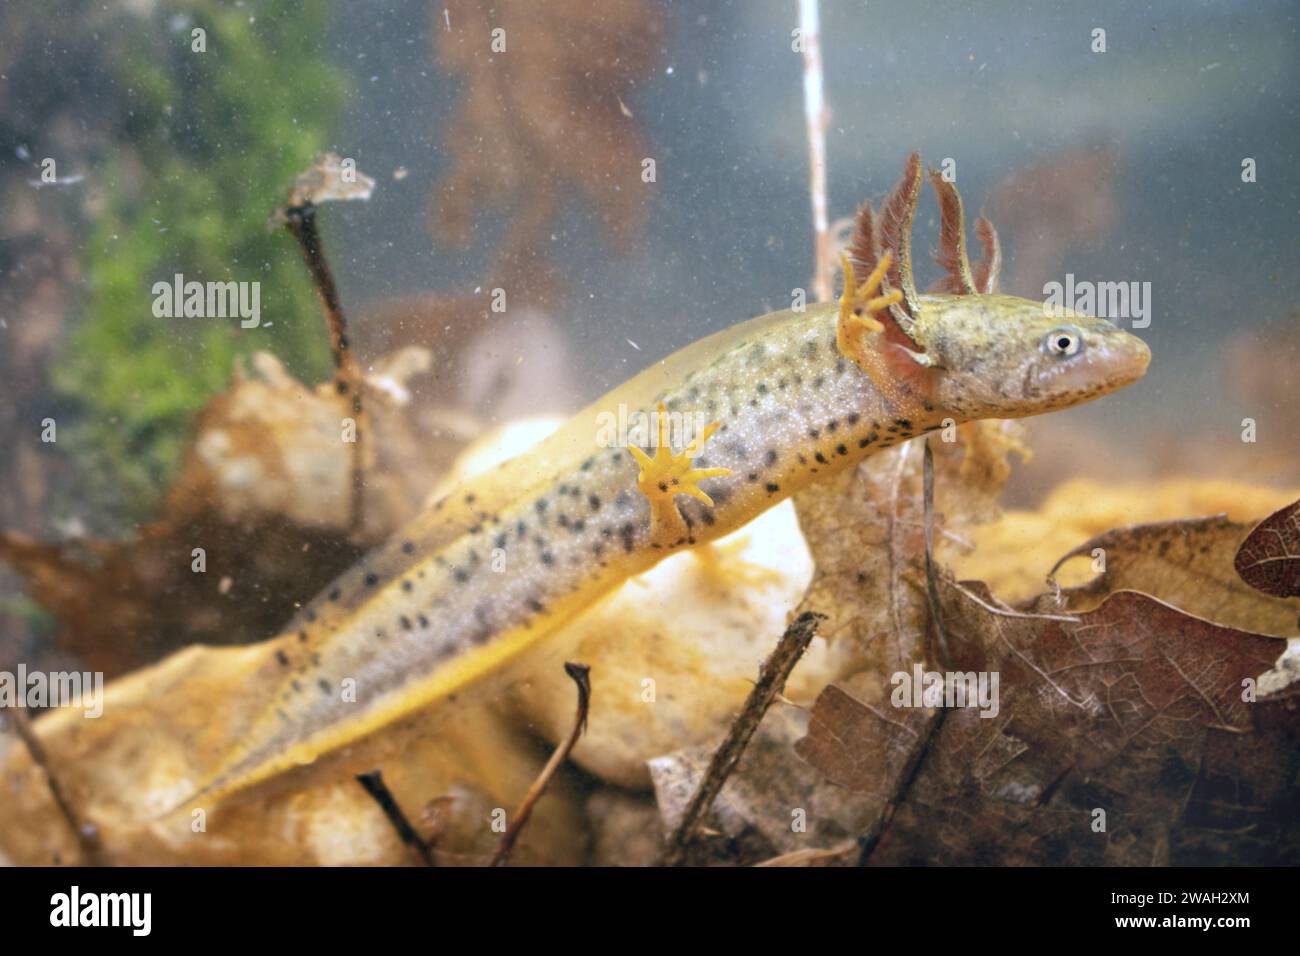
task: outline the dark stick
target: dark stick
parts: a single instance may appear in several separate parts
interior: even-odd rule
[[[945,670],[949,670],[949,652],[943,622],[942,608],[938,590],[938,573],[933,554],[934,498],[934,475],[932,451],[928,439],[924,441],[923,480],[925,563],[928,609],[939,657]],[[871,826],[859,839],[858,866],[866,865],[898,808],[906,798],[919,773],[925,757],[948,712],[941,707],[928,724],[925,736],[912,753],[900,777],[897,788]]]
[[[325,316],[335,367],[335,389],[341,397],[351,395],[353,416],[356,426],[351,478],[351,530],[360,530],[363,515],[364,477],[362,466],[362,374],[352,354],[347,336],[347,324],[334,278],[325,256],[316,223],[316,206],[308,202],[285,208],[283,212],[287,227],[299,243]]]
[[[590,689],[589,666],[582,664],[565,662],[564,670],[577,686],[578,698],[574,726],[568,738],[554,752],[548,762],[529,789],[502,838],[490,865],[494,867],[506,865],[517,839],[529,820],[532,812],[553,776],[566,759],[586,729],[590,703]]]
[[[382,810],[403,843],[412,849],[425,866],[431,867],[436,866],[431,847],[420,836],[407,818],[384,782],[381,771],[376,770],[369,773],[357,775],[356,779]]]
[[[818,623],[825,616],[810,612],[805,612],[789,625],[773,652],[763,664],[759,678],[724,740],[712,757],[701,784],[695,791],[659,862],[663,866],[676,866],[682,862],[694,834],[741,757],[771,703],[783,690],[790,672],[805,652],[816,632]]]
[[[925,737],[914,750],[910,757],[894,793],[887,802],[873,824],[859,839],[860,852],[857,865],[865,866],[874,852],[884,831],[889,825],[898,808],[905,800],[919,774],[924,758],[947,714],[946,708],[940,708],[929,723]]]
[[[53,799],[61,815],[73,833],[88,865],[97,866],[102,864],[102,849],[97,828],[81,822],[51,765],[48,754],[32,727],[24,705],[18,704],[11,708],[16,732],[28,751],[33,761],[44,773]]]

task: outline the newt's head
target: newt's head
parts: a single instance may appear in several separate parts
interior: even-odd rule
[[[922,295],[915,330],[932,365],[937,405],[965,418],[987,417],[1012,418],[1045,413],[1090,401],[1141,379],[1150,361],[1150,350],[1142,340],[1104,319],[1047,307],[1041,303],[1006,295]]]
[[[912,272],[910,232],[923,180],[919,153],[910,155],[903,176],[875,215],[869,203],[862,207],[845,258],[845,291],[840,303],[838,340],[841,353],[853,359],[897,406],[921,405],[962,419],[1024,417],[1081,404],[1133,383],[1145,373],[1151,354],[1143,341],[1105,320],[997,293],[1001,254],[995,230],[984,217],[975,222],[983,257],[972,266],[967,254],[962,202],[954,186],[935,169],[929,174],[941,208],[940,244],[935,258],[946,274],[925,294],[918,293]],[[868,279],[858,287],[855,276],[866,274]]]

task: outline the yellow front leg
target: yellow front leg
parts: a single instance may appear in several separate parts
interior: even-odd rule
[[[704,444],[720,425],[717,421],[710,424],[679,454],[673,454],[669,446],[669,431],[666,407],[662,402],[657,405],[658,433],[657,445],[653,458],[634,445],[628,448],[642,468],[637,481],[638,490],[648,499],[651,509],[651,542],[661,547],[670,547],[686,542],[691,535],[673,499],[679,494],[687,494],[712,507],[713,501],[697,484],[704,479],[732,474],[728,468],[694,468],[691,461],[700,454]]]
[[[894,290],[884,295],[878,295],[882,281],[892,260],[892,253],[887,249],[881,256],[875,268],[860,286],[856,282],[851,262],[846,255],[841,257],[844,274],[844,288],[840,300],[837,327],[837,345],[840,353],[854,361],[872,380],[878,390],[885,394],[892,392],[893,384],[886,365],[882,335],[886,328],[873,314],[903,300],[901,291]]]

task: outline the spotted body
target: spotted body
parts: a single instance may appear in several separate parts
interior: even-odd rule
[[[788,496],[887,448],[955,421],[1026,416],[1092,399],[1140,377],[1150,356],[1142,342],[1102,320],[1080,316],[1047,317],[1041,304],[991,293],[995,266],[982,291],[918,295],[911,287],[907,215],[883,218],[903,227],[901,235],[873,223],[867,206],[847,271],[841,303],[767,315],[708,338],[651,368],[590,406],[538,447],[455,490],[340,579],[300,613],[278,645],[273,666],[282,672],[276,697],[248,720],[242,743],[197,790],[208,799],[245,787],[363,737],[483,676],[626,580],[673,553],[728,534]],[[649,453],[601,444],[602,423],[631,411],[700,417],[713,425],[689,449]],[[920,180],[916,156],[885,207],[916,202],[907,176]],[[945,246],[962,226],[949,201],[945,206]],[[872,275],[861,287],[852,277],[854,265]]]

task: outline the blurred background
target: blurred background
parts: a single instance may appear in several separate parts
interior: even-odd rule
[[[377,180],[371,200],[323,207],[319,222],[364,368],[409,345],[429,350],[430,360],[408,379],[411,406],[421,411],[412,447],[450,446],[517,415],[572,411],[674,349],[753,315],[790,306],[793,288],[810,288],[814,264],[801,56],[792,50],[796,0],[528,2],[213,0],[7,0],[0,20],[0,528],[46,541],[140,536],[172,508],[198,415],[257,351],[271,352],[295,380],[314,386],[331,374],[328,340],[298,248],[266,219],[316,153],[334,151]],[[913,148],[933,165],[952,158],[969,217],[989,215],[1003,238],[1003,291],[1040,299],[1047,281],[1150,282],[1152,371],[1123,395],[1030,423],[1035,459],[1014,475],[1007,501],[1029,506],[1066,477],[1231,476],[1265,486],[1300,482],[1300,306],[1297,6],[1281,1],[1161,4],[1095,2],[1085,11],[1054,3],[822,2],[830,218],[885,195]],[[263,327],[243,330],[235,320],[154,318],[152,284],[180,272],[188,279],[260,281]],[[0,610],[10,631],[50,626],[12,574],[0,579]],[[936,209],[926,195],[914,237],[922,287],[939,271],[923,258],[936,241]],[[353,537],[335,545],[325,579],[369,542]],[[508,310],[491,312],[491,289],[506,289]],[[58,183],[41,181],[44,159],[55,159]],[[58,423],[57,443],[41,441],[45,418]],[[419,455],[394,467],[437,471]],[[1244,418],[1256,421],[1256,442],[1241,441]],[[493,29],[505,29],[505,52],[490,49]],[[206,51],[192,50],[193,29],[206,30]],[[642,181],[644,159],[655,160],[655,182]],[[1256,182],[1242,182],[1245,159],[1254,159]],[[275,625],[274,608],[249,631]],[[69,573],[48,553],[47,572]]]

